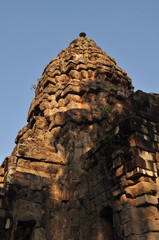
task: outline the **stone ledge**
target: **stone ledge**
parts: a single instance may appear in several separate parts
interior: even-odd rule
[[[156,196],[145,194],[136,198],[136,205],[137,207],[149,205],[157,205],[158,201]]]
[[[133,221],[157,219],[159,218],[158,210],[156,206],[156,205],[149,206],[151,205],[136,207],[134,203],[134,206],[126,204],[125,204],[123,208],[121,210],[119,214],[120,214],[120,223],[123,224]],[[135,199],[134,201],[136,201]]]
[[[153,233],[148,233],[140,235],[135,235],[137,234],[128,237],[128,238],[125,239],[128,240],[159,240],[159,232],[151,232]]]
[[[138,156],[137,156],[133,159],[132,159],[125,163],[125,165],[127,172],[129,172],[136,168],[136,167],[140,167],[139,168],[154,172],[157,172],[157,165],[154,161],[150,160],[147,160],[142,158]]]
[[[150,182],[143,181],[139,182],[136,184],[132,186],[127,187],[125,188],[125,192],[127,196],[130,196],[130,198],[134,198],[144,194],[155,194],[157,192],[157,188],[155,183],[154,182]]]
[[[132,178],[138,175],[146,175],[152,177],[157,178],[158,175],[157,172],[155,172],[145,169],[138,167],[136,168],[135,169],[131,171],[126,173],[126,177],[128,178]]]
[[[124,224],[124,229],[125,237],[129,237],[128,236],[136,234],[137,235],[141,235],[145,234],[146,236],[146,232],[148,234],[150,232],[158,232],[159,235],[159,220],[153,220],[155,219],[151,220],[153,219],[149,220],[143,220],[134,222],[130,222],[126,224]],[[135,237],[134,239],[136,239]]]

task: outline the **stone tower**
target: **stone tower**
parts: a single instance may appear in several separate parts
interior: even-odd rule
[[[125,71],[118,67],[114,59],[110,57],[90,39],[82,33],[80,37],[71,42],[68,48],[64,50],[46,66],[35,91],[36,96],[32,102],[28,115],[28,123],[18,134],[16,140],[16,146],[11,155],[5,159],[0,169],[0,240],[159,240],[159,220],[158,205],[159,191],[158,182],[159,160],[159,96],[155,94],[148,94],[141,91],[134,92],[131,80]]]

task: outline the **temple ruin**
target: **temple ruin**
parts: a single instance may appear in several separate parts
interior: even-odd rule
[[[79,38],[72,41],[68,48],[64,50],[46,66],[35,91],[35,97],[32,102],[28,114],[28,123],[18,134],[15,141],[16,145],[11,155],[5,158],[0,169],[0,240],[159,240],[159,179],[158,175],[159,169],[159,95],[140,91],[135,92],[131,80],[125,71],[118,67],[115,60],[109,56],[92,40],[87,38],[83,32]]]

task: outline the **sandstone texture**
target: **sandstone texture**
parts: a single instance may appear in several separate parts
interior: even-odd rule
[[[5,159],[0,169],[0,240],[159,240],[159,215],[158,211],[159,187],[159,95],[145,93],[139,90],[135,93],[130,79],[126,72],[119,68],[114,59],[110,57],[90,39],[82,33],[80,37],[71,42],[68,48],[64,50],[46,66],[35,91],[35,97],[32,102],[28,114],[28,123],[18,134],[15,141],[16,145],[11,155]]]

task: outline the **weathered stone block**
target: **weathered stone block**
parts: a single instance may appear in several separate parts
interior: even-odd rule
[[[127,223],[132,221],[136,215],[136,208],[132,206],[130,206],[127,204],[125,204],[122,208],[121,212],[120,213],[120,223],[123,224]]]
[[[116,172],[116,177],[119,177],[123,175],[124,173],[124,166],[123,165],[117,169]]]
[[[138,222],[135,222],[140,225],[140,233],[141,235],[145,233],[152,232],[159,232],[159,220],[153,219],[151,220],[146,220]]]
[[[134,235],[130,236],[127,238],[125,239],[128,240],[158,240],[159,238],[159,233],[157,232],[153,232],[151,233],[147,233],[140,235]]]
[[[121,195],[122,192],[121,189],[116,189],[118,190],[113,191],[112,195],[113,193],[113,197],[118,197],[116,196]]]
[[[152,160],[152,162],[155,158],[154,154],[150,152],[142,150],[138,150],[138,152],[139,156],[145,160]]]
[[[42,182],[42,177],[41,176],[31,175],[33,174],[28,174],[29,182],[29,188],[32,190],[42,190],[43,180]]]
[[[0,176],[3,176],[4,174],[4,168],[0,167]]]
[[[37,191],[33,193],[32,201],[36,203],[40,203],[40,205],[43,201],[43,196],[42,195],[43,193],[39,191]]]
[[[138,147],[146,151],[154,152],[154,147],[155,149],[154,144],[151,140],[149,140],[147,139],[147,135],[143,135],[143,136],[139,138],[139,135],[135,140],[137,148]]]
[[[9,171],[9,174],[7,176],[7,183],[11,185],[18,185],[23,187],[27,187],[29,183],[28,178],[28,176],[29,174],[17,171]]]
[[[156,195],[159,200],[159,176],[156,180],[157,191],[157,195]]]
[[[120,214],[120,224],[123,224],[134,221],[134,223],[143,220],[155,220],[159,218],[159,214],[156,206],[150,206],[143,205],[145,206],[137,208],[134,206],[126,207],[126,205],[121,209]]]
[[[159,135],[155,134],[154,135],[154,141],[159,142]]]
[[[134,222],[130,222],[124,225],[124,227],[125,237],[136,234],[137,235],[141,235],[148,232],[159,232],[159,220],[158,220],[152,219],[154,220],[143,220]]]
[[[133,186],[128,186],[130,187],[125,188],[125,192],[127,195],[132,197],[133,198],[134,198],[141,195],[148,193],[149,194],[155,194],[157,192],[157,188],[155,183],[153,182],[147,182],[141,181],[143,182],[140,182]]]
[[[71,70],[69,74],[69,76],[73,79],[80,79],[81,77],[81,76],[80,72],[79,72],[75,70]]]
[[[128,172],[129,172],[137,167],[142,167],[140,168],[146,169],[146,164],[145,160],[144,160],[141,158],[137,156],[136,157],[135,159],[131,159],[131,160],[125,163],[125,166]]]
[[[144,234],[140,236],[136,239],[134,240],[158,240],[159,238],[159,232],[154,232],[150,233]]]
[[[113,168],[116,168],[122,165],[123,159],[122,160],[121,156],[117,156],[113,161]]]
[[[4,177],[1,177],[0,175],[0,183],[3,183],[4,181]]]
[[[136,206],[140,207],[138,206],[156,205],[154,206],[156,206],[158,202],[157,197],[152,195],[146,194],[142,195],[144,196],[140,196],[136,198]]]
[[[87,80],[88,76],[88,72],[87,71],[83,69],[82,71],[81,69],[81,78],[86,78]]]
[[[137,176],[141,176],[146,175],[150,177],[156,178],[158,176],[157,173],[157,172],[145,169],[143,169],[139,167],[135,168],[135,169],[131,171],[126,173],[127,178],[133,178]]]
[[[124,236],[127,237],[128,237],[135,234],[140,234],[140,225],[135,224],[132,222],[127,222],[129,223],[124,224]]]
[[[6,221],[5,228],[5,229],[9,229],[11,226],[11,221],[9,217]]]
[[[149,206],[143,205],[143,207],[140,206],[139,208],[136,208],[136,216],[135,214],[134,218],[137,218],[141,220],[144,219],[142,220],[147,219],[158,219],[159,217],[159,215],[157,207],[155,206],[147,205]]]
[[[159,152],[156,152],[156,161],[159,162]]]

